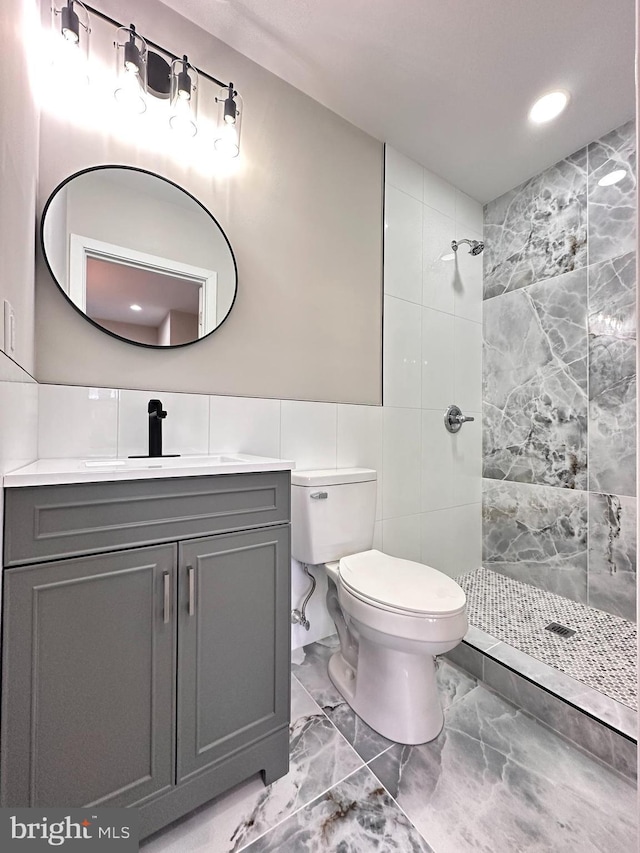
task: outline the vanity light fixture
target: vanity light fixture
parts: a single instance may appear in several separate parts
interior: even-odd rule
[[[564,91],[558,90],[546,94],[540,98],[534,103],[529,112],[529,119],[534,123],[538,124],[545,123],[557,117],[567,106],[569,99],[568,93]]]
[[[228,158],[235,158],[239,154],[241,122],[242,118],[242,101],[234,87],[233,82],[222,88],[216,100],[218,104],[218,120],[214,147],[217,152]]]
[[[93,6],[74,0],[68,0],[62,9],[53,9],[55,25],[70,44],[88,43],[89,25],[89,14],[113,26],[117,32],[115,40],[117,83],[114,90],[115,99],[130,113],[144,113],[147,109],[148,97],[152,96],[160,100],[169,100],[169,127],[185,136],[192,137],[198,132],[198,112],[199,90],[205,80],[221,88],[215,100],[218,104],[218,125],[213,135],[213,150],[226,157],[235,158],[239,155],[240,131],[243,109],[242,101],[233,83],[227,83],[195,67],[185,55],[180,56],[153,42],[140,36],[133,24],[126,26]]]
[[[613,185],[617,183],[623,179],[627,175],[626,170],[622,169],[616,169],[603,176],[598,182],[598,186],[602,186],[604,187]]]
[[[170,127],[176,132],[188,137],[195,136],[198,129],[197,119],[198,77],[197,69],[188,62],[188,58],[185,54],[181,59],[175,59],[171,64],[171,114],[169,120]]]
[[[59,24],[60,34],[65,41],[82,49],[84,44],[84,50],[87,51],[90,28],[89,15],[87,9],[80,0],[68,0],[67,4],[58,9],[54,3],[51,8],[55,27],[57,15],[60,19]]]
[[[57,7],[54,1],[51,6],[53,31],[58,33],[54,63],[63,73],[65,77],[64,85],[88,83],[87,66],[89,47],[89,39],[91,30],[89,14],[85,5],[79,0],[68,0],[64,6]]]
[[[128,112],[135,114],[140,114],[146,111],[147,71],[146,65],[147,53],[147,46],[145,41],[136,31],[135,27],[132,23],[129,27],[118,27],[114,44],[116,49],[117,79],[114,95],[119,104]]]

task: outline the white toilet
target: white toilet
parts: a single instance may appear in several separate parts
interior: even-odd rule
[[[459,645],[468,628],[465,593],[453,579],[425,565],[389,556],[371,548],[376,505],[376,472],[367,468],[292,471],[292,556],[300,562],[325,565],[329,579],[327,605],[340,637],[340,649],[329,661],[329,677],[356,713],[377,732],[393,741],[406,744],[424,743],[437,737],[443,725],[443,714],[437,690],[434,657]]]

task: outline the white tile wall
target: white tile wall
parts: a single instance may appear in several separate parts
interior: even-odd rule
[[[118,391],[113,389],[98,389],[82,387],[50,385],[43,384],[38,386],[39,407],[41,414],[38,425],[38,457],[43,458],[61,458],[114,457],[118,455]],[[147,412],[145,400],[143,411]]]
[[[419,305],[386,295],[384,299],[384,328],[385,332],[383,358],[383,393],[386,406],[421,408],[421,330],[422,310]]]
[[[385,248],[384,285],[385,293],[409,301],[421,303],[422,294],[422,203],[417,199],[391,186],[385,198]]]
[[[295,461],[297,469],[335,468],[337,463],[337,404],[296,401],[281,401],[281,457]]]
[[[235,397],[211,396],[209,400],[209,452],[241,452],[272,457],[280,457],[281,404],[279,400]]]
[[[388,148],[386,163],[386,182],[422,202],[423,198],[423,169],[419,164],[392,148]]]
[[[422,235],[421,410],[416,419],[415,396],[410,392],[406,369],[401,369],[403,355],[412,350],[403,333],[411,342],[415,337],[413,313],[405,306],[403,311],[384,310],[384,425],[382,536],[384,551],[413,559],[420,559],[453,576],[481,564],[481,466],[482,257],[471,256],[463,245],[453,260],[443,261],[441,256],[450,254],[452,239],[483,239],[483,206],[425,168],[422,172]],[[406,282],[415,280],[416,205],[398,204],[399,192],[417,200],[418,164],[413,165],[387,145],[386,197],[391,203],[393,232],[387,228],[385,243],[385,305],[391,305],[391,298],[400,296],[405,302],[418,303],[417,289]],[[444,429],[443,417],[448,404],[455,403],[477,420],[464,426],[456,436]],[[402,252],[411,245],[411,254]]]
[[[422,407],[444,409],[453,402],[455,358],[454,335],[454,326],[456,318],[452,315],[428,308],[422,308]]]
[[[455,214],[456,222],[468,229],[481,233],[483,229],[483,208],[481,204],[459,190],[455,189]]]
[[[454,401],[464,410],[481,411],[482,407],[482,329],[482,325],[456,316],[454,332]]]
[[[396,518],[390,518],[382,521],[382,550],[389,555],[418,562],[421,560],[421,515],[413,515]]]
[[[451,257],[454,253],[451,247],[452,239],[457,239],[455,220],[424,204],[423,209],[423,237],[422,256],[423,260],[422,301],[424,306],[453,314],[455,306],[457,280],[456,282],[457,270],[455,260]]]
[[[441,212],[451,219],[455,218],[456,211],[455,188],[443,179],[424,168],[423,173],[423,203]],[[391,183],[388,174],[386,184]],[[394,150],[386,147],[387,152]]]
[[[421,447],[421,411],[416,409],[384,407],[383,412],[383,519],[416,514],[420,512],[421,494],[421,481],[419,463]]]
[[[337,468],[358,467],[371,468],[377,472],[377,496],[376,519],[380,519],[382,515],[383,469],[383,411],[380,407],[340,404],[337,408]]]
[[[25,381],[0,381],[0,475],[32,462],[37,456],[37,419],[38,407],[37,384],[25,374]],[[0,549],[1,543],[2,516],[0,511]],[[5,359],[4,354],[0,353],[0,359]]]

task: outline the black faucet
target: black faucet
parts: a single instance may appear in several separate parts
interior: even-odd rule
[[[149,419],[148,423],[149,441],[149,457],[160,457],[163,455],[162,450],[162,419],[167,418],[167,412],[163,409],[161,400],[151,399],[148,404],[148,411]]]
[[[148,420],[149,452],[145,455],[133,455],[128,458],[153,458],[167,456],[176,457],[181,454],[163,454],[162,441],[162,420],[167,417],[167,412],[163,409],[161,400],[151,399],[148,404]]]

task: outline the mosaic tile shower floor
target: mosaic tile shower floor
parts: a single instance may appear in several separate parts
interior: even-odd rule
[[[545,591],[481,567],[455,579],[467,593],[467,610],[470,624],[559,670],[632,709],[637,710],[637,630],[635,624],[624,619]],[[572,637],[560,637],[545,629],[550,622],[558,622],[576,631]]]

